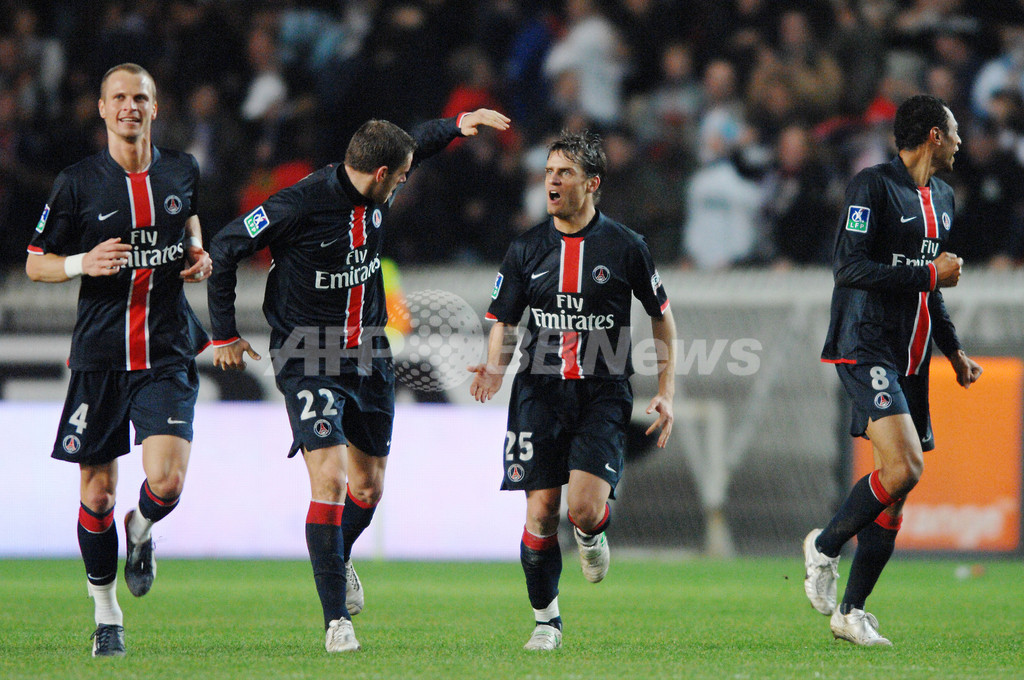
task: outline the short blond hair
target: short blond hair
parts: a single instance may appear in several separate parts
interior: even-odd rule
[[[141,75],[149,79],[153,86],[153,93],[155,98],[156,90],[155,80],[152,76],[146,69],[139,65],[134,63],[127,62],[112,67],[106,71],[101,80],[100,89],[100,98],[102,99],[104,95],[105,87],[107,81],[112,74],[119,71],[123,71],[137,75]]]

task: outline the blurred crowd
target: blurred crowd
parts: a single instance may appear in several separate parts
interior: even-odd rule
[[[646,236],[660,264],[706,269],[753,266],[786,267],[827,265],[847,181],[857,170],[892,158],[891,121],[900,102],[919,91],[935,94],[951,104],[964,142],[948,180],[956,188],[957,212],[951,248],[971,263],[1006,268],[1024,263],[1024,0],[90,0],[0,0],[0,259],[7,271],[22,266],[27,242],[58,171],[106,144],[96,106],[100,76],[113,64],[129,61],[144,65],[157,80],[159,113],[154,126],[155,143],[195,154],[202,171],[200,217],[207,239],[228,221],[324,163],[341,160],[349,134],[368,117],[385,118],[403,126],[484,106],[510,114],[514,129],[453,146],[418,170],[396,199],[386,250],[399,264],[496,262],[512,236],[544,218],[544,147],[561,128],[600,130],[610,163],[598,207]]]

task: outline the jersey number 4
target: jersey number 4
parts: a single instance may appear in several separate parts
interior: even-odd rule
[[[68,421],[71,425],[75,426],[77,434],[81,435],[87,426],[86,419],[89,407],[87,403],[82,403],[75,411],[69,419]]]

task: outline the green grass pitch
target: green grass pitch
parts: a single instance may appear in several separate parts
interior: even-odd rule
[[[581,678],[639,679],[654,678],[902,678],[1023,678],[1024,672],[1024,565],[1020,560],[983,562],[983,573],[957,579],[956,562],[895,558],[868,604],[896,648],[864,649],[833,640],[825,617],[813,611],[803,596],[801,558],[667,561],[617,559],[613,551],[612,571],[602,584],[586,584],[571,551],[566,553],[559,601],[566,627],[563,649],[550,653],[528,653],[521,649],[533,626],[518,563],[427,563],[366,561],[358,564],[367,595],[366,610],[353,619],[363,652],[328,656],[324,650],[320,614],[309,565],[303,562],[162,560],[153,592],[137,601],[119,584],[129,652],[124,659],[93,659],[89,656],[92,610],[78,561],[0,561],[0,678],[127,678],[199,680],[209,678],[453,678]]]

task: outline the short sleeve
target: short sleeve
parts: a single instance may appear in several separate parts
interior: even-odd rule
[[[62,172],[57,178],[37,223],[28,248],[30,254],[40,255],[51,253],[59,255],[73,255],[80,251],[79,234],[75,230],[75,209],[72,182],[68,175]]]
[[[669,303],[666,291],[654,263],[653,258],[645,241],[641,239],[633,248],[628,263],[627,277],[635,297],[640,301],[648,315],[655,318],[660,318],[669,307]]]
[[[512,325],[517,325],[527,304],[525,285],[524,285],[522,248],[517,240],[509,248],[497,275],[491,294],[492,300],[485,318]]]

